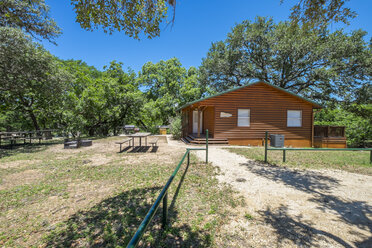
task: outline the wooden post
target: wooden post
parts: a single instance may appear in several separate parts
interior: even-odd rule
[[[311,147],[314,147],[314,112],[312,108],[312,113],[311,126],[312,130],[310,131],[312,131],[311,134]]]
[[[197,136],[200,137],[200,110],[198,107],[198,124],[197,131],[198,129],[197,133]]]
[[[264,162],[267,163],[267,155],[268,141],[268,131],[266,131],[265,134],[265,143],[264,145],[265,149],[264,158]]]
[[[206,164],[208,164],[208,143],[209,133],[208,129],[206,129]]]

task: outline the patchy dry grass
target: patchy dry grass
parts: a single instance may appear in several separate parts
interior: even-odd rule
[[[286,151],[286,163],[282,162],[283,151],[268,151],[268,162],[271,164],[296,168],[300,168],[304,169],[308,168],[319,169],[338,169],[368,175],[372,175],[372,166],[370,162],[370,151]],[[254,160],[263,161],[264,157],[264,148],[228,148],[227,150]]]
[[[62,144],[54,144],[19,147],[13,150],[0,150],[0,247],[124,247],[128,242],[183,154],[185,148],[168,147],[165,140],[159,141],[159,148],[156,152],[136,153],[125,152],[118,153],[119,147],[113,143],[122,137],[93,140],[93,146],[74,150],[64,150]],[[193,155],[188,170],[184,164],[169,190],[169,207],[170,227],[164,232],[160,230],[160,214],[156,215],[154,220],[143,238],[142,245],[149,247],[208,247],[219,246],[219,240],[223,240],[223,234],[220,230],[221,226],[229,221],[232,212],[243,205],[243,200],[236,197],[234,192],[228,187],[219,185],[215,176],[217,172],[214,167],[198,162]]]

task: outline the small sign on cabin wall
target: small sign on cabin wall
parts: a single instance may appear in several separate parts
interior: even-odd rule
[[[224,112],[220,112],[220,117],[223,118],[227,118],[232,116],[232,114],[230,113]]]

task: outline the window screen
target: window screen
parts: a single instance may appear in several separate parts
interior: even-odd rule
[[[290,127],[301,127],[302,125],[302,111],[300,110],[288,110],[287,113],[287,126]]]
[[[238,126],[242,127],[246,127],[250,126],[250,110],[248,109],[238,109]]]

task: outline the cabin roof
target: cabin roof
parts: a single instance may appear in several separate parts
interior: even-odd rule
[[[181,110],[189,106],[202,101],[215,97],[240,89],[254,85],[259,83],[263,83],[279,90],[296,97],[312,104],[314,107],[319,109],[323,107],[314,101],[308,99],[278,86],[262,81],[258,81],[256,82],[250,83],[242,86],[227,90],[210,96],[202,98],[201,99],[190,102],[180,107],[178,110]]]

